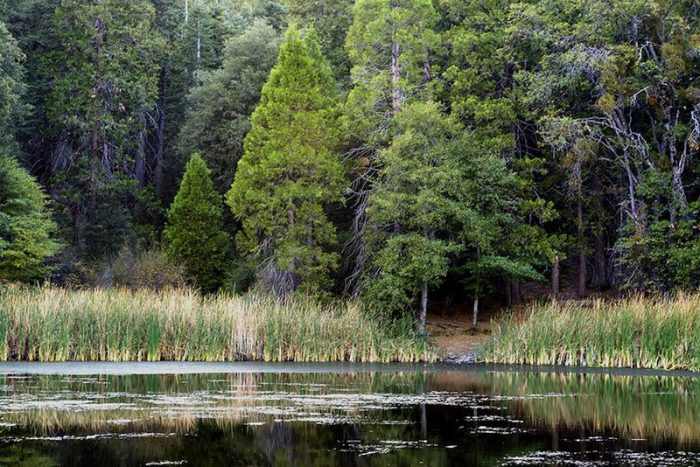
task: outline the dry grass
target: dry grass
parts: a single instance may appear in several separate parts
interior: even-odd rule
[[[650,298],[638,296],[614,301],[599,300],[588,302],[551,303],[530,308],[522,321],[512,317],[494,326],[494,338],[482,349],[485,361],[495,363],[553,365],[574,365],[604,367],[621,367],[700,370],[700,295],[678,295],[671,297]]]
[[[28,288],[10,286],[0,289],[0,360],[61,361],[226,361],[249,360],[317,362],[343,361],[358,362],[412,362],[437,360],[437,355],[427,343],[411,332],[409,327],[388,326],[370,316],[354,304],[320,305],[310,300],[280,301],[260,295],[204,297],[190,290],[141,291],[107,290],[71,291],[55,288]]]

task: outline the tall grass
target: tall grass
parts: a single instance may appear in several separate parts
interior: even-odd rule
[[[672,297],[648,298],[639,296],[613,301],[572,302],[560,304],[552,303],[532,307],[523,319],[515,316],[497,324],[493,339],[483,348],[483,357],[487,362],[514,364],[567,365],[669,369],[684,369],[700,371],[700,295],[679,295]]]
[[[192,291],[182,290],[151,291],[103,290],[75,291],[53,288],[34,289],[9,286],[0,290],[0,361],[15,360],[46,361],[227,361],[250,360],[318,362],[344,361],[359,362],[412,362],[437,360],[437,355],[427,343],[405,328],[386,325],[370,316],[354,304],[320,305],[310,300],[280,301],[261,295],[204,297]]]

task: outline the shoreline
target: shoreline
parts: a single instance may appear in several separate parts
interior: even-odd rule
[[[296,374],[340,373],[402,373],[406,372],[493,373],[526,373],[592,375],[604,375],[626,377],[653,377],[700,378],[700,372],[681,370],[581,367],[526,365],[476,364],[422,363],[411,364],[403,363],[313,363],[291,362],[278,363],[274,362],[89,362],[0,362],[0,375],[9,376],[98,376],[161,375],[285,373]]]

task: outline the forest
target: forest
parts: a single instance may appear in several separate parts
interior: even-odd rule
[[[700,87],[700,2],[691,0],[0,0],[0,282],[47,283],[70,289],[195,287],[206,294],[254,291],[274,296],[359,301],[390,317],[412,317],[423,335],[428,312],[454,302],[464,303],[476,319],[483,306],[512,306],[527,298],[586,297],[593,293],[663,294],[696,291],[700,286]]]

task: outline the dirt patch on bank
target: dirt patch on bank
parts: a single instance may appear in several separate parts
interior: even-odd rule
[[[469,316],[465,315],[457,315],[444,317],[439,315],[433,315],[428,317],[427,328],[430,342],[438,346],[441,350],[441,354],[446,358],[462,357],[472,354],[491,337],[491,327],[490,320],[485,322],[479,322],[476,329],[473,328]]]

